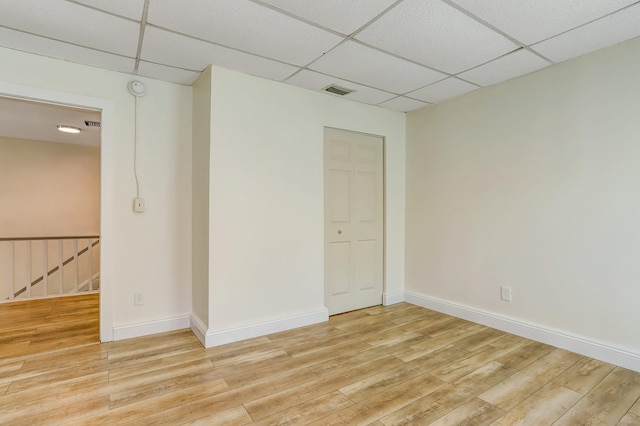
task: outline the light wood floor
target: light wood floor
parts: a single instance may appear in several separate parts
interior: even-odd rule
[[[0,361],[7,359],[67,348],[89,343],[99,343],[99,293],[92,294],[24,301],[9,302],[0,304]]]
[[[403,424],[470,425],[535,425],[640,424],[640,374],[582,356],[404,303],[386,307],[376,307],[332,317],[330,322],[204,350],[190,331],[185,330],[106,344],[90,344],[38,355],[15,355],[0,362],[0,424],[51,425],[69,424],[78,425],[126,424],[137,425],[241,425],[245,424],[276,425],[310,424],[379,425]],[[1,352],[13,343],[5,337],[0,344]]]

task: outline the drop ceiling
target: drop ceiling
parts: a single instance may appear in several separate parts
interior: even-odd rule
[[[93,66],[189,85],[211,64],[317,91],[334,84],[354,91],[344,97],[360,102],[406,112],[540,69],[589,52],[640,36],[640,1],[631,0],[246,0],[0,0],[0,46]]]

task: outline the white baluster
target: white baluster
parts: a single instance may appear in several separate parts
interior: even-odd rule
[[[14,275],[15,277],[14,270],[15,266],[14,261],[15,241],[11,241],[9,265],[9,281],[11,288],[9,294],[9,299],[12,300],[14,299],[15,288]]]
[[[48,296],[48,243],[47,239],[42,241],[43,253],[43,272],[42,276],[43,288],[43,296]]]
[[[79,272],[78,251],[78,241],[76,238],[73,242],[74,252],[73,260],[75,265],[75,274],[74,293],[78,293],[79,289],[78,286],[79,276]]]
[[[26,269],[27,272],[26,277],[26,298],[30,298],[31,296],[31,240],[28,240],[27,243]]]
[[[63,261],[64,263],[63,256],[63,240],[58,240],[58,251],[59,249],[58,258],[58,268],[60,273],[59,275],[60,279],[59,288],[59,294],[62,295],[63,293],[63,281],[64,277],[63,272]]]
[[[87,254],[88,252],[89,266],[88,270],[89,272],[89,291],[93,291],[93,253],[92,246],[93,248],[93,243],[92,239],[87,239],[88,244],[87,248],[88,248]]]

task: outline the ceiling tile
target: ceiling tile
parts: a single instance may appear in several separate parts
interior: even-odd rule
[[[217,65],[266,78],[278,80],[282,80],[299,70],[293,66],[266,59],[217,45],[172,33],[149,26],[146,26],[141,56],[143,60],[194,70],[199,72],[205,69],[210,64]]]
[[[53,58],[67,60],[67,61],[122,72],[133,72],[136,59],[102,52],[66,43],[40,37],[29,34],[0,27],[0,45],[6,47]]]
[[[439,0],[405,0],[356,36],[357,39],[390,52],[448,73],[458,73],[503,55],[520,47],[511,41],[452,7]]]
[[[320,58],[309,67],[312,69],[352,81],[356,81],[379,89],[399,94],[407,92],[445,78],[446,75],[367,47],[352,41],[348,41],[329,52]]]
[[[334,77],[307,70],[303,70],[285,82],[298,86],[317,91],[321,91],[328,86],[334,84],[344,88],[350,89],[356,91],[344,96],[339,96],[343,98],[375,105],[379,103],[390,99],[396,96],[396,95],[350,82]],[[329,93],[324,91],[321,93]]]
[[[0,25],[47,37],[113,53],[132,57],[136,55],[140,28],[139,24],[66,1],[58,0],[53,1],[29,0],[20,0],[20,7],[3,7],[0,16]],[[60,23],[72,23],[72,25],[64,25]]]
[[[186,85],[192,85],[200,75],[200,73],[153,63],[142,61],[140,61],[138,69],[138,74],[144,76],[165,81]]]
[[[455,78],[448,78],[448,79],[435,83],[431,85],[407,94],[407,96],[432,103],[447,99],[472,91],[478,88],[477,86],[471,84]]]
[[[491,62],[471,70],[457,75],[459,77],[482,86],[486,86],[523,75],[545,67],[550,65],[550,63],[525,49],[522,49],[497,59]]]
[[[582,55],[626,40],[640,36],[640,3],[622,11],[535,45],[532,48],[551,60],[558,62]]]
[[[265,56],[292,64],[305,65],[320,56],[341,41],[341,37],[247,0],[220,0],[213,2],[209,0],[184,0],[178,3],[173,0],[154,0],[149,3],[148,19],[149,23],[244,51]]]
[[[343,34],[349,35],[374,18],[397,0],[353,0],[349,1],[339,0],[262,0],[263,3],[267,3],[287,12]]]
[[[524,1],[502,0],[452,0],[457,4],[523,43],[529,45],[571,29],[636,2],[638,0],[546,0]]]
[[[397,111],[406,112],[418,109],[426,106],[429,104],[420,101],[404,97],[397,97],[397,98],[390,100],[380,104],[379,106]]]
[[[111,13],[122,16],[139,21],[141,20],[144,6],[144,0],[122,0],[118,1],[108,0],[73,0],[73,2],[79,3]]]

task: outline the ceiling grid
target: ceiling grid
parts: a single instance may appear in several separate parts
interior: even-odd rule
[[[514,78],[589,52],[640,36],[640,0],[539,0],[527,2],[508,0],[280,0],[67,0],[0,0],[0,46],[93,66],[189,85],[211,64],[317,91],[334,84],[354,91],[344,98],[401,111],[409,111],[483,87]]]

